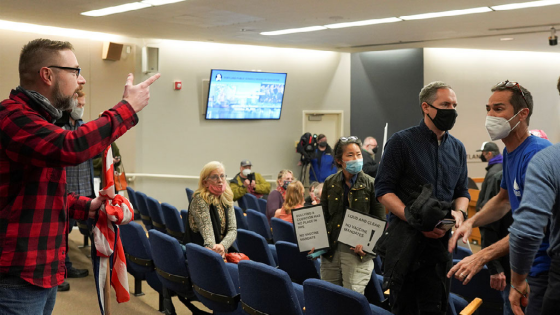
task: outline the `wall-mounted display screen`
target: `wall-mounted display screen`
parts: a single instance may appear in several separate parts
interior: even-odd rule
[[[205,118],[209,120],[234,119],[259,119],[276,120],[280,119],[287,75],[286,73],[274,73],[250,71],[244,71],[224,70],[212,69],[210,78],[206,114]]]

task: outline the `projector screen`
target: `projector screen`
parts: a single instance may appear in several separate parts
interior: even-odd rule
[[[280,119],[287,73],[273,73],[249,71],[245,71],[223,70],[213,69],[210,76],[206,114],[206,120],[220,120],[224,119],[233,120],[237,119],[242,120],[255,120],[259,119],[272,120],[276,120]]]

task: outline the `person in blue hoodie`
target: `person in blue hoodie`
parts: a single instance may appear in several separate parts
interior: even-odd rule
[[[320,183],[324,182],[328,176],[337,173],[337,169],[335,165],[331,147],[328,145],[326,136],[323,134],[319,134],[317,137],[317,146],[315,150],[315,157],[311,161],[311,165],[309,177],[310,182],[316,181]]]

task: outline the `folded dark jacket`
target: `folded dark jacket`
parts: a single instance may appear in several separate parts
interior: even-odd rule
[[[432,196],[433,186],[430,184],[423,185],[420,193],[415,192],[412,195],[414,201],[412,204],[405,207],[405,216],[408,222],[408,224],[420,231],[432,231],[441,219],[448,217],[450,218],[451,206],[451,202],[440,201]]]

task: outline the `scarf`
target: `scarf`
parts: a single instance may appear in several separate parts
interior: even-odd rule
[[[16,90],[23,93],[28,97],[43,110],[48,113],[51,117],[53,123],[62,117],[62,111],[54,107],[46,97],[35,91],[27,90],[20,86],[17,86]]]

